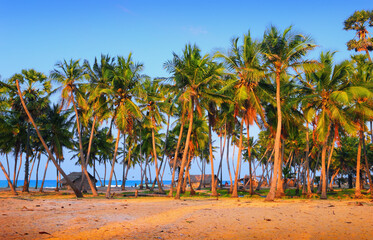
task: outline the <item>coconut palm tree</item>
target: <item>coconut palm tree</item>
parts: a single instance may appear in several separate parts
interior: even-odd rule
[[[331,136],[331,131],[333,126],[340,126],[349,133],[354,134],[356,128],[354,124],[350,121],[347,113],[345,107],[351,104],[353,98],[360,96],[361,95],[357,92],[364,89],[361,88],[351,87],[348,77],[352,69],[350,64],[346,61],[336,65],[333,64],[333,57],[335,53],[329,52],[320,54],[320,61],[323,65],[323,69],[317,71],[311,74],[312,82],[314,85],[314,89],[313,93],[305,97],[309,104],[309,108],[314,108],[317,116],[317,126],[316,131],[317,135],[317,139],[322,145],[321,159],[322,163],[321,176],[322,180],[322,186],[321,199],[327,199],[326,190],[327,184],[325,159],[330,136],[333,138],[332,149],[334,146],[336,137]]]
[[[313,61],[304,60],[305,55],[311,50],[315,48],[315,47],[310,38],[299,34],[293,34],[290,27],[286,29],[281,33],[276,27],[272,26],[265,31],[261,47],[261,51],[263,55],[264,65],[268,73],[274,75],[276,90],[277,123],[274,147],[275,151],[274,168],[272,181],[270,190],[266,198],[267,201],[272,201],[274,200],[277,183],[276,179],[279,171],[280,145],[281,127],[282,123],[281,104],[280,96],[281,80],[284,76],[289,75],[289,71],[292,69],[309,71],[314,70],[315,65]]]
[[[47,77],[42,73],[38,72],[33,69],[28,70],[22,70],[21,74],[16,74],[12,77],[10,81],[14,83],[17,80],[21,82],[21,84],[25,86],[24,92],[23,90],[22,95],[25,99],[28,108],[32,115],[41,117],[43,112],[47,106],[49,101],[48,97],[51,89],[50,81],[47,81]],[[26,125],[26,129],[25,150],[26,154],[25,165],[25,174],[24,179],[23,192],[29,192],[29,163],[31,143],[31,131],[29,121],[26,114],[21,105],[19,97],[14,90],[12,93],[13,97],[12,109],[18,112],[20,118],[27,122]]]
[[[363,10],[359,11],[355,11],[354,14],[344,21],[344,30],[354,30],[356,33],[355,38],[347,42],[347,47],[349,51],[354,49],[357,53],[362,51],[366,53],[370,62],[372,62],[369,52],[373,50],[373,38],[369,35],[368,27],[372,27],[373,17],[373,10]]]
[[[235,95],[234,100],[240,107],[244,108],[243,116],[242,117],[246,124],[247,134],[247,139],[250,139],[249,129],[252,124],[257,121],[257,115],[259,114],[262,120],[265,122],[264,113],[259,96],[260,86],[259,81],[265,77],[265,72],[261,69],[260,62],[260,44],[252,39],[249,31],[248,34],[243,36],[243,44],[238,47],[238,42],[239,38],[234,38],[232,41],[232,46],[228,54],[229,55],[220,54],[216,55],[221,57],[225,60],[228,69],[236,74],[236,78],[234,83]],[[251,161],[251,144],[248,142],[247,146],[248,158],[250,169],[250,179],[252,178]],[[233,197],[238,197],[237,192],[237,185],[235,185]],[[250,194],[253,193],[252,181],[250,181]]]
[[[188,103],[187,113],[189,120],[188,130],[179,176],[177,191],[175,198],[179,200],[181,189],[181,179],[183,178],[185,166],[186,166],[191,134],[193,127],[194,112],[196,112],[202,117],[202,109],[200,103],[201,99],[215,99],[221,95],[212,92],[209,87],[213,81],[216,81],[222,73],[223,69],[221,65],[216,64],[206,55],[202,57],[200,53],[200,49],[195,45],[193,46],[188,44],[185,48],[181,57],[174,53],[173,60],[165,63],[165,66],[168,71],[174,75],[175,87],[180,89],[180,93],[183,97],[184,101]],[[210,158],[213,162],[212,147],[210,143]]]
[[[23,99],[21,90],[20,89],[19,82],[17,78],[16,81],[16,85],[18,94],[20,98],[20,100],[24,110],[26,113],[30,121],[34,127],[40,141],[47,152],[49,157],[52,161],[58,170],[63,176],[66,179],[67,183],[73,190],[76,196],[76,197],[80,198],[83,197],[82,193],[81,193],[67,176],[60,166],[59,166],[52,153],[49,149],[44,140],[32,116],[28,110],[26,105]]]
[[[70,113],[69,111],[61,111],[61,107],[57,104],[53,104],[53,106],[47,108],[46,114],[46,118],[44,121],[44,126],[41,132],[45,138],[50,149],[55,156],[56,160],[60,163],[64,160],[63,148],[72,148],[73,144],[72,140],[73,138],[73,134],[71,130],[73,124],[71,118],[69,117]],[[58,186],[57,184],[56,190],[58,190]]]
[[[159,171],[158,158],[156,149],[155,145],[155,132],[159,131],[161,127],[161,124],[165,122],[163,115],[161,113],[160,104],[165,100],[162,94],[161,90],[160,79],[154,79],[153,81],[147,77],[142,83],[143,90],[144,90],[142,94],[139,102],[143,112],[145,112],[145,118],[143,123],[143,127],[151,129],[152,135],[153,154],[152,154],[154,161],[156,173],[156,180],[160,192],[164,192],[162,188],[161,184],[159,180]]]
[[[372,179],[367,158],[365,144],[365,137],[364,132],[366,131],[366,127],[365,122],[369,119],[373,118],[372,90],[370,81],[371,82],[373,75],[373,64],[367,61],[366,55],[356,55],[352,57],[351,63],[353,66],[353,70],[350,77],[353,87],[359,89],[359,95],[353,98],[352,103],[347,110],[354,120],[358,127],[358,132],[359,140],[357,156],[356,179],[356,186],[355,197],[358,198],[361,196],[360,181],[360,168],[361,152],[362,146],[364,149],[364,155],[366,171],[370,186],[370,190],[373,191]]]
[[[98,196],[96,189],[87,171],[86,167],[84,163],[85,162],[84,158],[82,141],[81,132],[81,123],[79,119],[78,109],[77,104],[77,99],[79,98],[78,83],[83,80],[84,73],[84,69],[80,65],[79,60],[70,59],[70,61],[65,60],[56,64],[56,68],[51,72],[50,77],[55,80],[62,84],[62,101],[61,108],[65,107],[63,106],[69,107],[70,103],[72,103],[74,110],[76,118],[76,123],[79,142],[79,146],[82,170],[89,183],[93,196]]]
[[[142,114],[140,108],[134,103],[134,99],[137,95],[139,91],[141,77],[140,73],[143,69],[143,65],[139,63],[135,63],[132,59],[132,54],[130,53],[127,58],[119,56],[117,59],[117,63],[114,70],[112,80],[108,89],[102,89],[101,92],[106,98],[109,103],[109,108],[111,112],[111,116],[117,128],[117,135],[115,148],[108,188],[107,187],[106,197],[110,199],[111,186],[111,182],[114,171],[114,167],[117,154],[120,137],[121,132],[131,134],[133,129],[133,121],[142,119]]]

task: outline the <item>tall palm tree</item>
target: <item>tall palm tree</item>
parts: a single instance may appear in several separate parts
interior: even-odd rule
[[[360,183],[360,169],[361,149],[363,146],[364,152],[365,166],[368,179],[369,179],[370,189],[371,193],[373,190],[373,186],[371,173],[370,173],[365,144],[365,137],[364,133],[366,129],[365,122],[369,119],[373,118],[373,114],[372,93],[371,81],[373,77],[373,64],[367,61],[366,55],[356,55],[352,57],[351,63],[353,66],[353,70],[350,78],[351,82],[354,87],[359,89],[359,95],[353,98],[352,104],[347,111],[353,118],[358,127],[358,133],[359,139],[357,160],[356,177],[356,186],[355,197],[359,198],[361,196]]]
[[[56,160],[60,163],[64,160],[63,148],[72,148],[73,144],[72,140],[73,138],[73,134],[71,130],[73,124],[71,118],[69,118],[70,112],[66,111],[60,111],[61,107],[55,103],[53,106],[47,108],[46,114],[46,118],[44,121],[44,126],[42,130],[42,134],[47,137],[45,137],[47,144],[52,152],[55,156]],[[58,190],[58,188],[55,189]]]
[[[234,72],[236,75],[236,79],[234,83],[235,94],[234,95],[234,102],[244,109],[243,116],[243,120],[246,124],[247,134],[247,139],[250,139],[249,129],[252,124],[257,121],[257,114],[261,115],[261,120],[265,121],[264,113],[259,96],[260,87],[258,82],[265,77],[265,72],[261,69],[260,62],[260,44],[251,38],[250,31],[248,34],[243,36],[243,43],[240,47],[238,44],[239,37],[232,40],[232,46],[228,55],[220,54],[216,56],[222,57],[225,61],[229,70]],[[248,142],[247,146],[249,166],[250,166],[250,179],[252,179],[251,160],[251,144]],[[231,197],[238,197],[237,192],[237,184],[235,184],[234,191]],[[252,181],[250,181],[250,195],[253,191]]]
[[[108,89],[101,89],[101,93],[108,98],[106,98],[109,103],[109,107],[111,111],[111,117],[116,125],[117,129],[117,135],[114,156],[112,162],[112,166],[109,179],[109,183],[106,194],[106,198],[110,198],[111,186],[111,182],[114,171],[114,167],[117,154],[118,147],[121,132],[131,134],[133,129],[133,121],[142,119],[142,114],[140,108],[134,103],[134,99],[137,95],[139,91],[141,77],[140,73],[143,69],[143,65],[139,63],[135,63],[132,59],[132,54],[130,53],[127,58],[119,56],[113,74],[114,74]]]
[[[366,53],[368,57],[370,62],[372,62],[369,52],[373,50],[373,38],[369,34],[368,27],[372,27],[373,17],[373,10],[363,10],[359,11],[355,11],[354,14],[344,21],[344,30],[352,30],[356,31],[355,38],[347,42],[347,46],[348,50],[354,49],[357,53],[362,51]]]
[[[165,99],[162,95],[161,90],[160,79],[154,79],[153,81],[147,77],[142,84],[144,90],[140,100],[141,105],[140,106],[145,113],[144,126],[146,128],[150,128],[152,133],[153,157],[155,166],[156,174],[156,179],[158,186],[160,192],[164,192],[162,188],[161,184],[159,180],[159,171],[158,158],[156,149],[155,136],[155,132],[159,131],[161,127],[161,124],[165,122],[163,115],[161,113],[160,105]]]
[[[47,152],[49,157],[52,161],[58,170],[63,176],[66,179],[67,183],[73,190],[76,196],[76,197],[80,198],[83,197],[83,196],[80,190],[75,186],[62,169],[57,162],[54,157],[52,153],[49,149],[40,133],[38,128],[32,116],[28,110],[26,105],[23,99],[21,90],[20,89],[19,82],[17,78],[16,81],[16,85],[18,94],[20,98],[21,103],[30,121],[34,127],[37,134],[43,146]]]
[[[41,117],[43,110],[45,110],[48,104],[49,100],[49,95],[51,87],[49,81],[47,81],[47,77],[42,73],[38,72],[33,69],[23,70],[21,74],[16,74],[12,77],[10,81],[14,82],[17,80],[21,82],[25,87],[24,91],[22,92],[22,96],[24,96],[27,106],[32,115]],[[12,93],[14,101],[13,100],[12,109],[18,112],[20,118],[27,122],[26,125],[26,133],[25,150],[26,154],[25,165],[25,174],[24,179],[23,192],[29,192],[29,159],[31,152],[31,141],[30,143],[31,136],[31,132],[29,120],[27,117],[27,115],[21,105],[19,96],[18,96],[15,91]]]
[[[209,86],[212,82],[217,80],[223,71],[222,66],[216,64],[206,55],[202,57],[199,48],[188,44],[185,48],[181,57],[174,53],[173,60],[165,63],[165,66],[168,71],[174,75],[175,87],[180,88],[180,95],[183,95],[183,99],[188,103],[187,113],[189,120],[188,130],[179,176],[177,191],[175,199],[179,199],[181,190],[181,179],[183,179],[184,171],[186,166],[191,134],[192,133],[193,125],[194,112],[197,112],[201,117],[202,113],[200,102],[202,98],[209,99],[207,98],[215,99],[220,95],[213,92],[209,89]],[[210,158],[213,162],[212,147],[210,143]]]
[[[358,97],[357,88],[350,86],[348,78],[351,68],[350,64],[346,61],[336,65],[333,64],[333,57],[335,53],[328,52],[320,54],[320,61],[323,65],[322,69],[310,74],[314,88],[313,93],[305,97],[305,99],[309,104],[309,108],[314,108],[317,116],[317,126],[316,131],[317,135],[317,139],[322,145],[321,159],[322,163],[321,176],[322,180],[322,186],[321,199],[327,199],[326,190],[327,185],[326,172],[326,167],[325,163],[326,155],[332,128],[332,126],[342,126],[344,130],[352,134],[355,134],[355,126],[349,119],[345,107],[351,104],[352,97]],[[334,146],[336,138],[333,138],[332,149]]]
[[[56,64],[56,68],[51,72],[50,77],[55,80],[62,84],[62,101],[61,108],[65,106],[65,104],[67,108],[71,102],[75,112],[77,129],[79,142],[79,146],[82,170],[90,186],[93,196],[98,196],[97,190],[90,177],[87,171],[84,158],[82,141],[81,132],[81,123],[79,119],[77,104],[76,100],[79,98],[79,93],[77,85],[79,81],[83,80],[84,73],[84,69],[80,65],[79,60],[70,59],[69,62],[65,60]]]
[[[304,60],[305,55],[316,46],[312,43],[310,38],[299,34],[293,34],[290,27],[286,29],[281,33],[276,27],[272,26],[266,30],[261,47],[264,62],[267,69],[268,73],[274,75],[276,90],[277,123],[274,147],[275,153],[273,176],[270,190],[266,198],[267,201],[272,201],[274,200],[277,183],[276,179],[279,171],[280,145],[280,140],[282,120],[280,95],[281,81],[281,77],[288,75],[290,70],[294,69],[298,70],[302,69],[308,71],[313,70],[314,66],[314,62],[306,60]]]

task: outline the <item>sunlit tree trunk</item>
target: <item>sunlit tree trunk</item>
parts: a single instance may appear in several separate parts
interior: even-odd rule
[[[357,157],[356,174],[355,191],[355,198],[360,198],[361,196],[361,187],[360,178],[361,160],[361,154],[362,136],[362,132],[360,129],[359,134],[359,140],[357,153]]]
[[[329,126],[327,131],[327,135],[326,135],[324,143],[322,145],[322,153],[321,159],[322,157],[322,163],[321,176],[320,181],[322,178],[322,184],[321,199],[327,199],[326,186],[327,188],[326,171],[326,155],[328,138],[329,136],[330,126]]]
[[[181,187],[182,187],[181,183],[181,179],[183,179],[184,171],[187,160],[188,151],[190,142],[190,138],[193,126],[193,121],[194,99],[191,99],[192,102],[189,111],[189,123],[186,141],[184,150],[183,155],[182,161],[179,174],[179,182],[178,180],[177,190],[176,194],[175,199],[180,199]]]
[[[50,159],[48,158],[45,168],[43,176],[43,178],[40,189],[39,188],[39,192],[43,192],[43,189],[45,180],[48,167]]]
[[[251,153],[250,135],[249,132],[250,126],[248,120],[247,122],[247,133],[248,149],[248,154],[249,170],[249,176],[250,180],[249,185],[249,191],[250,195],[253,195],[253,181],[252,170]]]
[[[212,125],[210,121],[209,122],[209,130],[208,134],[209,140],[209,148],[210,162],[212,175],[211,176],[211,195],[214,196],[218,196],[218,195],[215,183],[214,165],[214,159],[212,149]]]
[[[161,184],[159,180],[159,172],[157,154],[156,150],[155,137],[154,128],[152,128],[152,139],[153,153],[155,165],[156,175],[156,180],[158,184],[158,186],[159,192],[163,193],[164,192],[162,188]]]
[[[363,138],[362,140],[364,152],[365,164],[366,171],[367,177],[369,181],[370,191],[371,199],[373,196],[373,186],[372,177],[370,172],[369,163],[368,163],[366,147],[365,142],[365,137],[363,134]]]
[[[18,184],[19,175],[21,168],[23,160],[23,156],[22,151],[20,151],[19,156],[19,161],[20,159],[18,170],[17,169],[17,174],[16,178],[15,183]]]
[[[274,148],[275,150],[274,167],[271,184],[270,190],[266,198],[266,201],[274,201],[275,197],[276,187],[277,185],[278,171],[281,166],[279,163],[280,161],[280,139],[281,135],[282,119],[281,107],[280,90],[280,72],[278,69],[276,72],[276,97],[277,119],[277,126],[275,138]]]
[[[16,80],[16,82],[18,93],[19,96],[23,107],[30,121],[34,127],[39,138],[43,146],[47,152],[50,158],[56,167],[61,173],[66,180],[68,185],[72,188],[76,196],[76,197],[80,198],[83,197],[82,193],[80,192],[70,180],[62,169],[63,168],[60,168],[56,161],[51,152],[47,146],[38,129],[35,123],[26,106],[23,100],[22,93],[21,93],[18,80]]]
[[[227,148],[227,152],[226,156],[227,166],[228,171],[230,180],[230,186],[229,193],[232,193],[233,187],[233,183],[232,176],[230,168],[229,159],[229,151],[230,137],[228,137]]]
[[[93,184],[92,180],[89,175],[87,171],[86,164],[86,162],[84,158],[82,141],[81,137],[81,133],[79,117],[75,101],[74,102],[74,97],[71,97],[76,117],[76,121],[78,134],[79,142],[80,154],[81,164],[83,169],[82,169],[85,176],[86,177],[92,192],[93,197],[94,196],[98,196],[95,185]],[[84,177],[82,175],[82,182]],[[92,133],[91,135],[93,135]],[[87,157],[89,157],[88,155]],[[91,142],[91,139],[90,140]]]
[[[233,191],[231,197],[233,198],[237,198],[238,196],[238,178],[240,166],[240,160],[242,153],[242,144],[243,124],[244,120],[243,119],[241,120],[240,133],[239,146],[239,150],[237,158],[237,164],[235,173],[235,177]]]
[[[118,148],[119,143],[120,139],[120,130],[118,129],[117,139],[116,141],[115,150],[111,166],[111,170],[110,174],[109,181],[106,193],[106,198],[111,198],[111,184],[114,171],[114,167],[116,159]]]
[[[172,174],[172,178],[171,185],[169,193],[169,197],[172,197],[173,195],[173,191],[175,178],[176,166],[177,158],[179,151],[179,149],[181,141],[184,125],[184,115],[183,113],[181,120],[181,125],[178,140],[173,161]]]
[[[12,184],[8,174],[7,173],[4,167],[1,162],[0,160],[0,166],[7,180],[12,193],[15,195],[19,195],[18,194]]]
[[[280,198],[280,197],[285,195],[284,190],[284,186],[283,188],[284,182],[284,180],[282,174],[282,169],[284,160],[284,142],[283,139],[280,143],[281,153],[278,164],[279,164],[278,171],[277,189],[276,190],[275,197]]]

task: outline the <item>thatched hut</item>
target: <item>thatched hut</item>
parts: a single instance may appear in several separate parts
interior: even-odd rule
[[[210,174],[206,175],[206,173],[203,178],[203,175],[190,175],[190,185],[195,189],[199,188],[200,186],[203,187],[211,187],[212,177],[212,175]],[[221,182],[221,181],[215,174],[215,180],[217,180],[219,185]]]
[[[82,181],[82,172],[73,172],[69,174],[68,177],[79,190],[80,186],[80,185],[82,186],[80,190],[82,191],[86,191],[90,190],[90,187],[87,179],[85,176],[84,179],[83,184],[81,184]],[[65,178],[64,177],[61,181],[62,187],[66,187],[67,189],[71,189],[67,182]],[[96,188],[96,183],[97,181],[92,175],[88,173],[91,179]]]

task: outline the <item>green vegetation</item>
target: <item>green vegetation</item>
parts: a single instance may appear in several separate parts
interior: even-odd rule
[[[73,153],[72,160],[82,168],[83,178],[87,178],[92,194],[85,197],[103,197],[97,192],[89,175],[90,167],[94,176],[100,174],[105,183],[109,169],[109,182],[118,179],[113,167],[121,163],[122,190],[124,190],[129,169],[135,167],[141,171],[141,191],[139,196],[146,195],[166,194],[177,199],[184,197],[240,197],[265,198],[268,202],[278,198],[362,198],[372,195],[373,135],[372,125],[373,115],[373,64],[369,53],[373,48],[373,41],[369,32],[373,21],[373,11],[356,11],[344,24],[344,29],[356,31],[356,37],[347,43],[347,49],[359,52],[342,62],[335,62],[335,52],[321,52],[317,59],[309,59],[310,52],[315,51],[316,46],[310,36],[295,32],[291,27],[281,30],[271,25],[265,30],[262,39],[254,39],[250,32],[232,40],[231,47],[226,51],[205,55],[197,45],[187,44],[180,54],[174,53],[172,59],[163,64],[172,77],[152,79],[143,73],[144,65],[135,61],[131,52],[127,57],[103,55],[92,62],[71,59],[58,62],[48,76],[32,69],[26,70],[0,82],[0,153],[5,156],[7,169],[1,163],[0,166],[10,185],[18,179],[20,167],[24,158],[25,171],[23,192],[29,192],[28,180],[36,164],[38,172],[41,155],[53,161],[58,170],[56,192],[59,188],[60,174],[67,178],[59,163],[66,160],[64,151],[69,150]],[[189,171],[192,165],[198,166],[205,182],[211,188],[200,191],[201,185]],[[218,179],[223,169],[226,164],[230,179],[229,189],[221,189]],[[172,185],[169,191],[163,188],[163,173],[168,165],[172,170]],[[82,184],[69,183],[77,197],[81,197]],[[261,130],[257,138],[250,136],[250,126],[256,124]],[[61,93],[59,105],[51,101],[54,93]],[[135,192],[125,192],[118,197],[133,197]],[[112,198],[110,183],[105,198]],[[248,162],[249,169],[241,169],[243,161]],[[13,161],[14,171],[9,170],[9,161]],[[103,165],[105,170],[97,170],[96,165]],[[156,176],[149,175],[153,168]],[[366,190],[369,186],[370,195]]]

